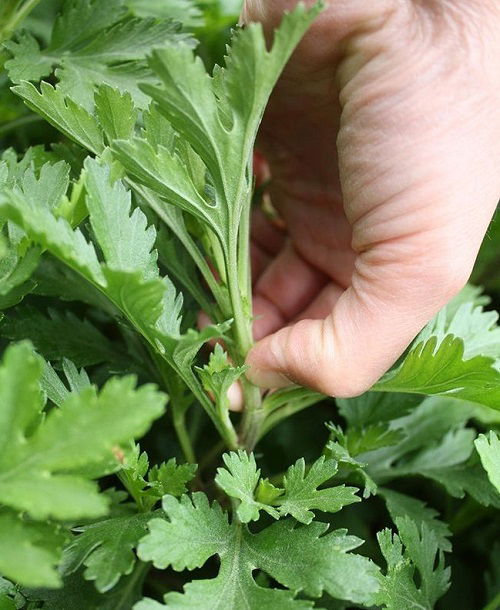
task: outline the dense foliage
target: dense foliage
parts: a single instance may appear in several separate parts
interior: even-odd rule
[[[252,157],[256,135],[269,95],[292,51],[321,8],[298,7],[285,17],[269,49],[258,24],[234,32],[227,52],[225,46],[240,3],[221,0],[5,0],[0,8],[0,251],[0,609],[224,609],[387,608],[391,609],[478,608],[493,610],[500,606],[500,330],[495,305],[500,305],[500,222],[494,221],[481,252],[473,280],[484,289],[469,285],[423,330],[395,366],[369,392],[357,398],[333,400],[297,386],[264,395],[245,378],[245,356],[252,344],[249,221],[251,205],[261,205],[253,187]],[[227,391],[235,381],[242,383],[244,414],[230,412]],[[202,309],[213,322],[200,331],[195,320]]]

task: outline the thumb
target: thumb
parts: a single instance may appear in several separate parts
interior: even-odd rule
[[[419,256],[406,265],[394,263],[390,252],[381,251],[376,255],[372,252],[372,261],[365,261],[359,256],[351,286],[343,293],[325,320],[303,320],[282,329],[258,342],[248,354],[247,363],[250,367],[247,375],[252,382],[264,388],[277,388],[296,383],[332,396],[347,397],[358,395],[369,389],[397,359],[421,329],[449,299],[457,293],[466,281],[470,271],[470,265],[462,261],[457,265],[435,267],[428,263],[419,267]],[[383,263],[378,256],[387,258]]]

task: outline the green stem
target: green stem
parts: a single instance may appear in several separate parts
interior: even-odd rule
[[[238,269],[238,250],[236,245],[233,253],[228,262],[228,285],[234,319],[235,341],[240,362],[244,362],[246,355],[253,345],[251,312],[244,311],[249,308],[247,292],[248,280],[243,283],[241,269]],[[241,381],[243,391],[244,405],[244,412],[241,429],[239,445],[249,452],[253,450],[259,437],[260,428],[264,419],[261,390],[243,377]],[[249,276],[249,264],[246,260],[247,274]],[[248,239],[248,236],[240,236],[240,239]]]
[[[113,606],[114,610],[125,610],[130,607],[130,596],[139,583],[144,581],[151,566],[152,565],[138,560],[131,575],[128,578],[128,580],[125,586],[120,592],[119,597],[114,601]]]
[[[485,610],[498,610],[500,607],[500,592],[482,609]]]
[[[4,26],[0,30],[0,43],[10,38],[12,34],[19,25],[38,4],[39,4],[40,0],[27,0],[23,5],[8,18]],[[11,11],[14,7],[14,3],[12,3]]]
[[[10,132],[30,124],[40,122],[44,120],[38,115],[33,114],[29,114],[12,120],[0,125],[0,137],[4,136]]]
[[[317,403],[318,399],[316,395],[311,395],[303,398],[301,401],[291,402],[267,415],[260,429],[258,439],[259,440],[283,420]]]
[[[186,410],[182,409],[176,409],[174,405],[173,410],[173,423],[181,449],[182,449],[185,460],[189,463],[195,464],[197,462],[193,446],[186,427]]]

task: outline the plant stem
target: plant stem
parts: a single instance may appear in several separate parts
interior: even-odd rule
[[[144,581],[151,566],[152,565],[138,560],[125,586],[120,592],[119,598],[114,603],[113,608],[116,610],[130,608],[130,596],[136,586]]]
[[[196,463],[196,458],[190,437],[186,427],[186,410],[177,408],[174,405],[173,410],[173,423],[177,436],[180,445],[185,459],[189,463]]]
[[[500,607],[500,592],[482,609],[485,610],[498,610]]]
[[[0,137],[4,136],[8,133],[26,125],[43,121],[42,117],[34,114],[29,114],[12,120],[0,125]]]
[[[12,34],[18,26],[39,3],[41,0],[28,0],[16,11],[14,8],[14,2],[10,9],[13,13],[0,30],[0,43],[10,38]]]
[[[238,268],[238,256],[241,256],[241,250],[238,254],[236,245],[233,254],[228,263],[228,287],[233,310],[235,334],[235,341],[240,362],[243,363],[248,352],[253,345],[251,312],[246,312],[243,301],[245,299],[246,310],[249,308],[248,286],[250,280],[243,281],[241,269]],[[246,379],[242,377],[241,382],[244,400],[244,412],[239,442],[240,446],[249,452],[253,450],[257,442],[264,415],[261,390]],[[250,271],[248,261],[246,261],[247,275]],[[240,239],[249,239],[249,237],[241,235]]]

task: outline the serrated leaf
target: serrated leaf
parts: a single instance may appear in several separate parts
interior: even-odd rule
[[[343,506],[362,501],[356,494],[357,488],[342,485],[318,490],[318,488],[332,478],[337,472],[337,462],[333,460],[328,460],[323,456],[314,463],[306,474],[305,467],[305,462],[303,458],[299,459],[294,465],[289,467],[283,481],[284,494],[275,501],[281,516],[291,515],[301,523],[310,524],[314,517],[312,510],[319,510],[332,513],[341,510]]]
[[[40,418],[43,402],[40,386],[42,363],[26,342],[7,349],[0,371],[0,393],[0,439],[3,449],[0,459],[0,503],[27,513],[40,520],[50,516],[61,519],[102,516],[106,512],[107,504],[104,497],[99,495],[96,484],[70,471],[112,456],[114,446],[144,433],[150,425],[163,411],[165,397],[149,385],[135,390],[135,380],[131,377],[121,379],[111,378],[98,395],[92,386],[78,394],[70,393],[60,408],[51,410],[44,419]]]
[[[422,402],[422,397],[417,395],[407,394],[367,392],[355,398],[343,399],[336,399],[339,410],[350,426],[362,427],[374,424],[380,424],[405,415]]]
[[[132,98],[128,92],[122,92],[107,85],[101,85],[97,90],[95,97],[95,113],[110,145],[113,140],[121,138],[129,138],[133,133],[138,114],[138,110],[135,107]]]
[[[373,388],[378,391],[405,392],[433,395],[445,395],[482,404],[498,409],[500,404],[500,329],[496,324],[498,317],[497,313],[484,311],[473,303],[462,303],[458,308],[452,304],[451,313],[445,308],[419,335],[399,366],[385,375]]]
[[[131,515],[104,520],[82,528],[78,528],[79,534],[74,537],[70,544],[65,547],[61,567],[62,575],[72,574],[82,566],[86,568],[83,574],[85,580],[94,581],[98,591],[104,593],[113,588],[121,577],[131,573],[136,562],[136,557],[133,551],[140,540],[147,532],[147,524],[155,514],[152,513],[140,513]]]
[[[71,311],[61,312],[49,309],[45,315],[33,306],[20,306],[8,313],[0,323],[0,336],[15,341],[26,339],[31,340],[37,350],[48,360],[60,360],[64,358],[70,359],[78,366],[82,367],[104,362],[112,363],[117,366],[126,361],[116,346],[91,323],[87,320],[77,318]]]
[[[426,398],[410,415],[393,420],[390,428],[404,432],[404,437],[397,445],[380,449],[363,455],[363,460],[368,463],[367,472],[380,484],[392,479],[407,476],[423,476],[435,480],[444,486],[450,495],[461,498],[467,493],[476,499],[480,504],[498,506],[500,501],[500,495],[491,484],[477,457],[472,454],[474,447],[475,431],[464,426],[468,419],[475,416],[477,406],[462,402],[458,403],[452,398]]]
[[[65,535],[54,525],[24,520],[13,512],[2,509],[0,513],[0,571],[6,577],[28,586],[42,586],[57,587],[61,585],[61,579],[56,568],[60,558]]]
[[[403,608],[420,608],[424,610],[432,610],[436,602],[449,588],[450,568],[445,568],[443,552],[439,550],[435,536],[424,522],[420,528],[407,517],[396,520],[399,536],[394,534],[389,530],[384,530],[377,535],[380,547],[388,566],[386,576],[382,578],[382,588],[376,603],[390,610],[399,610]],[[417,569],[419,574],[420,586],[415,585],[414,574]]]
[[[481,434],[475,441],[475,447],[481,459],[482,464],[486,471],[491,482],[500,493],[500,440],[494,431],[490,431],[488,436]]]
[[[140,209],[136,207],[131,213],[131,192],[127,191],[120,181],[111,183],[110,171],[108,167],[101,165],[96,161],[88,158],[85,163],[86,174],[87,202],[92,227],[104,255],[105,262],[111,269],[121,271],[140,271],[146,280],[158,276],[157,255],[153,250],[156,234],[154,227],[148,227],[146,217]]]
[[[201,59],[185,44],[171,45],[152,54],[148,64],[161,81],[161,87],[144,83],[142,89],[156,101],[160,111],[203,161],[210,175],[210,186],[202,194],[198,189],[196,180],[183,160],[187,156],[179,150],[158,147],[158,154],[146,140],[136,140],[132,143],[120,141],[115,144],[114,149],[125,168],[141,183],[151,187],[160,195],[195,216],[211,229],[218,238],[223,249],[228,253],[230,234],[235,234],[245,204],[248,200],[252,187],[248,165],[259,123],[272,88],[297,43],[319,11],[318,5],[308,10],[301,4],[290,14],[285,16],[275,36],[271,51],[267,50],[261,25],[253,23],[235,36],[226,61],[226,68],[217,70],[213,77],[208,74]],[[251,93],[243,83],[253,82]]]
[[[187,492],[187,484],[194,478],[197,468],[195,464],[177,464],[176,459],[172,458],[162,464],[154,466],[150,469],[148,456],[145,452],[141,453],[138,444],[126,456],[120,475],[121,480],[142,511],[147,512],[166,494],[180,496]]]
[[[11,79],[15,83],[25,80],[38,82],[41,78],[50,76],[54,70],[59,83],[58,87],[74,101],[88,108],[92,108],[95,87],[104,83],[130,93],[139,105],[147,105],[147,100],[137,86],[138,81],[151,81],[151,75],[144,62],[146,56],[155,48],[164,46],[167,40],[171,42],[190,40],[188,36],[179,32],[179,25],[169,20],[157,20],[150,18],[132,18],[127,15],[122,2],[114,0],[103,4],[97,0],[72,0],[62,6],[62,12],[55,23],[50,43],[47,48],[41,49],[34,37],[27,33],[8,43],[7,47],[13,57],[4,63]]]
[[[178,497],[187,492],[187,485],[194,477],[198,466],[194,464],[177,464],[175,458],[171,458],[167,461],[150,469],[148,476],[148,483],[157,494],[159,498],[166,494]]]
[[[216,579],[195,581],[186,585],[183,593],[170,593],[165,596],[166,608],[219,607],[229,610],[238,610],[242,607],[255,608],[268,607],[291,610],[310,607],[310,602],[294,600],[294,592],[301,590],[307,595],[319,597],[324,590],[336,598],[363,603],[369,602],[378,588],[377,569],[368,559],[348,552],[362,543],[358,538],[346,535],[345,529],[326,533],[329,525],[320,523],[296,527],[293,521],[278,522],[256,534],[252,534],[242,525],[228,523],[227,517],[215,502],[211,507],[203,494],[197,493],[190,498],[184,496],[180,501],[166,495],[162,504],[168,520],[153,519],[149,524],[150,532],[140,543],[138,553],[143,561],[152,561],[155,567],[162,569],[171,566],[176,570],[193,569],[202,566],[212,555],[218,555],[222,563]],[[251,573],[258,567],[281,584],[285,589],[269,589],[257,585]],[[137,608],[156,607],[145,602]],[[302,562],[295,561],[299,555]]]
[[[96,154],[102,152],[104,148],[103,134],[96,118],[89,112],[70,98],[60,89],[42,81],[39,90],[31,83],[23,80],[19,85],[13,86],[12,91],[23,99],[27,106],[37,113],[68,137],[88,150]]]
[[[203,15],[196,3],[192,0],[127,0],[127,4],[134,14],[140,17],[149,17],[173,19],[182,23],[185,28],[199,27],[203,25]]]
[[[260,469],[257,469],[254,454],[249,455],[244,451],[240,450],[238,453],[234,452],[222,455],[225,467],[218,468],[215,480],[218,485],[231,497],[241,501],[237,509],[238,516],[242,523],[259,520],[260,510],[263,510],[275,518],[279,518],[277,510],[263,503],[257,501],[254,496],[255,491],[260,478]]]
[[[219,342],[215,347],[209,358],[209,362],[203,368],[197,367],[198,375],[205,390],[212,395],[221,414],[228,411],[230,407],[230,402],[228,396],[228,392],[231,386],[239,380],[246,370],[246,366],[235,367],[230,364],[229,359]]]
[[[438,512],[428,506],[420,500],[393,490],[384,488],[378,488],[378,494],[385,500],[387,508],[394,523],[398,519],[408,517],[420,528],[425,524],[428,529],[435,535],[439,548],[446,552],[450,552],[452,547],[449,540],[451,533],[446,523],[438,519],[437,520]]]

